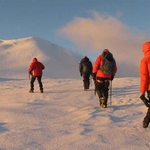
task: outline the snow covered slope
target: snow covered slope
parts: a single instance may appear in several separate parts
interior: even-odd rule
[[[29,37],[27,38],[8,40],[0,40],[0,77],[4,78],[28,78],[28,69],[29,65],[34,57],[35,57],[44,64],[46,68],[44,71],[44,77],[55,78],[79,78],[78,64],[81,58],[82,57],[70,51],[52,43],[46,40],[36,37]]]

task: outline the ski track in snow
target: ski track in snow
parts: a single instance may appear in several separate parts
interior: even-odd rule
[[[0,89],[1,93],[0,108],[0,150],[86,150],[134,150],[132,149],[146,150],[150,150],[149,133],[150,128],[144,129],[142,127],[142,122],[147,110],[147,109],[139,98],[139,78],[116,78],[112,83],[113,88],[112,93],[112,103],[110,107],[110,98],[108,101],[108,108],[104,109],[99,107],[98,97],[94,95],[94,85],[93,81],[89,91],[84,91],[82,80],[74,79],[57,79],[43,78],[44,94],[40,93],[37,81],[35,83],[35,93],[28,93],[29,89],[29,80],[17,79],[19,80],[11,79],[0,80]]]

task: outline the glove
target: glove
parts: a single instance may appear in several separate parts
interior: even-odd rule
[[[149,101],[150,99],[150,91],[147,91],[147,97]]]
[[[150,107],[150,101],[147,99],[146,99],[144,94],[143,93],[140,97],[140,98],[144,103],[146,107]]]
[[[93,73],[92,75],[94,82],[96,79],[96,73]]]
[[[29,73],[31,76],[33,75],[31,70]]]
[[[82,73],[80,73],[81,78],[82,77]]]
[[[114,79],[114,75],[112,75],[110,80],[112,81]]]

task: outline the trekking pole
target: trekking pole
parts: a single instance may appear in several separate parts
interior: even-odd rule
[[[112,81],[110,81],[110,107],[112,104],[112,97],[111,99],[112,95]]]
[[[90,83],[92,86],[92,76],[90,74]]]
[[[94,90],[94,94],[96,95],[97,88],[96,84],[96,80],[94,80],[95,89]]]

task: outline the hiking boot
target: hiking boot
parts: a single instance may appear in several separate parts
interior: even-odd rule
[[[100,107],[105,108],[107,108],[107,104],[100,104]]]
[[[107,106],[108,105],[104,104],[99,105],[103,108],[107,108]]]
[[[143,121],[143,128],[147,128],[149,124],[149,120],[146,116]]]
[[[100,107],[105,108],[107,107],[106,101],[105,97],[101,97],[99,100],[100,102]]]
[[[40,90],[41,93],[43,93],[43,90]]]
[[[87,89],[89,89],[89,84],[87,84]]]
[[[143,122],[143,128],[147,128],[149,124],[149,122]]]
[[[87,89],[84,89],[84,91],[87,91]]]
[[[34,91],[32,90],[30,90],[29,93],[34,93]]]

